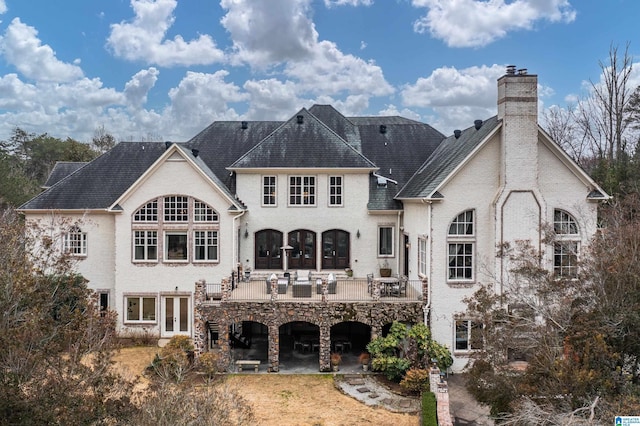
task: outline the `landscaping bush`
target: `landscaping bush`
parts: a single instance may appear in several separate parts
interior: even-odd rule
[[[429,372],[424,369],[409,369],[406,373],[400,384],[403,388],[415,393],[420,393],[428,389],[429,385]]]

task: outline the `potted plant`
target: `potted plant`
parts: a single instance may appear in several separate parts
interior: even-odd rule
[[[366,352],[362,352],[359,356],[358,358],[359,362],[362,366],[364,371],[368,371],[369,367],[370,358],[370,354]]]
[[[353,271],[350,267],[346,267],[348,268],[345,268],[345,272],[348,277],[353,277]]]
[[[379,266],[379,272],[381,277],[390,277],[392,272],[387,260],[385,259]]]
[[[341,356],[339,353],[335,352],[330,354],[330,361],[333,371],[338,371],[339,369],[339,365],[341,361]]]

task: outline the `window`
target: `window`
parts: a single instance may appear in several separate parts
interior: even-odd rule
[[[158,248],[157,239],[157,231],[134,231],[134,260],[157,260],[157,252]]]
[[[196,200],[194,203],[194,222],[218,222],[218,217],[217,212],[207,204],[203,202]]]
[[[69,254],[73,256],[87,256],[87,234],[81,231],[80,227],[74,226],[69,229],[69,230],[64,236],[64,251]]]
[[[263,176],[263,190],[262,205],[269,206],[275,206],[277,197],[276,188],[276,176]]]
[[[474,213],[472,209],[459,214],[451,223],[448,232],[448,280],[453,281],[460,281],[473,280],[474,262],[474,247],[475,243],[474,224]]]
[[[135,296],[133,297],[126,297],[126,321],[133,322],[156,322],[156,301],[155,297],[147,297]]]
[[[158,218],[158,200],[154,200],[149,202],[144,206],[138,210],[134,214],[134,222],[157,222]]]
[[[290,176],[289,195],[289,205],[296,205],[315,206],[316,202],[315,176]]]
[[[387,226],[380,226],[378,233],[378,256],[389,257],[393,257],[393,232],[394,228]]]
[[[554,272],[557,277],[573,278],[577,277],[578,267],[578,256],[580,236],[578,224],[574,217],[565,211],[557,209],[554,212],[554,229],[556,236],[556,240],[554,243]]]
[[[132,216],[132,262],[153,262],[164,261],[178,263],[183,263],[199,261],[219,261],[219,215],[213,207],[203,201],[184,195],[171,195],[161,197],[147,202],[136,210]]]
[[[194,235],[195,247],[195,261],[218,261],[218,235],[217,231],[195,231]]]
[[[172,231],[170,232],[166,232],[165,237],[165,259],[171,261],[188,261],[188,253],[187,232]]]
[[[109,308],[109,292],[107,291],[100,291],[96,294],[98,294],[98,305],[100,316],[103,317],[105,316]]]
[[[470,320],[456,320],[455,325],[455,351],[468,351],[481,349],[483,345],[482,328],[482,324],[478,322]]]
[[[427,239],[421,236],[418,240],[418,273],[422,275],[427,275]]]
[[[164,198],[164,222],[184,222],[188,221],[188,197],[180,196],[172,196]]]
[[[329,206],[343,206],[343,180],[342,176],[329,176]]]

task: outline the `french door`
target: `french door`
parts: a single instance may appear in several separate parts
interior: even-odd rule
[[[191,335],[191,325],[190,296],[162,296],[162,328],[161,332],[163,337],[171,337],[175,335]]]
[[[297,230],[289,233],[288,236],[288,243],[292,248],[288,262],[289,269],[316,269],[316,233],[308,230]]]
[[[333,229],[322,233],[322,248],[323,252],[322,267],[324,269],[343,269],[349,267],[349,248],[350,246],[349,233],[345,231]]]
[[[267,229],[255,233],[255,269],[282,269],[282,259],[283,233],[275,230]]]

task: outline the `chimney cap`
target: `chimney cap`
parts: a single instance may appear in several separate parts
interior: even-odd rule
[[[528,72],[527,68],[522,68],[518,70],[518,75],[527,75],[528,73]]]
[[[508,65],[506,68],[506,74],[509,75],[515,75],[516,70],[516,66],[514,65]]]

